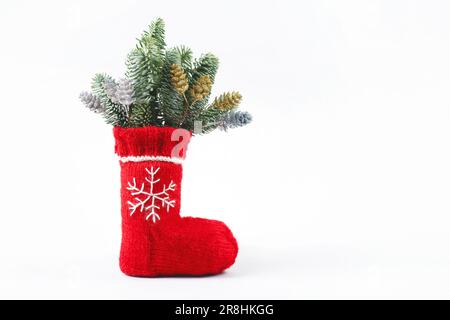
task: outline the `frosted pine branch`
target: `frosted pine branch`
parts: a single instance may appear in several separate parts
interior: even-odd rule
[[[129,106],[135,102],[134,93],[134,91],[132,83],[129,79],[120,79],[116,88],[115,95],[119,103],[128,108]]]
[[[85,92],[81,92],[80,97],[79,95],[80,100],[84,103],[87,108],[96,113],[103,113],[105,109],[100,100],[98,97],[89,92],[83,91]]]
[[[119,100],[117,94],[117,83],[113,80],[109,79],[105,81],[104,85],[105,91],[109,99],[114,103],[119,103]]]
[[[226,131],[231,128],[236,128],[244,126],[248,124],[252,121],[252,117],[250,113],[246,112],[236,111],[231,111],[220,121],[219,128],[224,131]]]
[[[162,19],[156,19],[138,40],[137,44],[128,56],[126,64],[127,69],[124,78],[117,81],[109,75],[103,73],[95,74],[91,86],[91,93],[83,93],[80,97],[83,102],[90,110],[102,114],[107,123],[117,127],[133,128],[151,126],[177,127],[189,130],[196,134],[203,134],[208,133],[218,128],[225,131],[232,128],[238,128],[251,122],[251,115],[246,112],[236,112],[242,96],[237,92],[231,92],[223,94],[211,102],[209,98],[219,64],[218,58],[210,53],[201,55],[198,59],[194,59],[192,51],[187,47],[181,46],[166,49],[165,36],[165,27]]]

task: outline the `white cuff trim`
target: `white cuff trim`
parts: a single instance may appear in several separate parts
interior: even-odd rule
[[[126,156],[124,157],[119,157],[119,161],[124,162],[122,163],[131,162],[137,162],[156,161],[169,162],[177,164],[181,164],[183,163],[183,159],[182,158],[163,156]]]

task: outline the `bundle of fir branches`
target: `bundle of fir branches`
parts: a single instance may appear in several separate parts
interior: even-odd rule
[[[94,112],[102,114],[108,124],[121,127],[167,126],[183,128],[191,131],[195,134],[208,133],[217,128],[226,130],[243,126],[251,122],[251,114],[236,110],[242,99],[240,92],[226,92],[210,101],[211,90],[219,64],[218,58],[209,52],[194,60],[192,50],[184,46],[166,48],[164,21],[159,18],[150,24],[148,30],[143,33],[136,46],[129,54],[126,63],[127,70],[124,78],[117,81],[106,74],[95,74],[92,83],[92,92],[82,92],[80,98],[85,105]]]

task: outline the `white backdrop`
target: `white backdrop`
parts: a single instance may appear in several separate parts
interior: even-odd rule
[[[450,232],[450,166],[450,26],[448,1],[323,1],[109,1],[4,1],[0,3],[0,58],[1,124],[0,189],[2,202],[0,220],[0,298],[143,298],[147,299],[214,298],[450,298]],[[102,119],[86,110],[78,100],[79,92],[88,88],[94,72],[107,72],[118,78],[123,74],[126,55],[147,25],[158,15],[166,20],[168,45],[187,44],[198,54],[210,51],[220,56],[221,64],[213,93],[237,89],[245,96],[241,107],[254,115],[253,125],[227,133],[220,132],[192,139],[184,169],[182,214],[221,219],[231,227],[241,247],[236,264],[224,274],[215,277],[142,279],[123,276],[118,267],[120,232],[119,164],[113,152],[112,130]]]

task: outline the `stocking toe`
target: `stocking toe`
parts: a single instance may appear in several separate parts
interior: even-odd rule
[[[162,246],[155,257],[158,261],[154,264],[162,266],[158,273],[166,275],[207,275],[220,273],[232,265],[236,258],[238,250],[237,242],[230,230],[224,223],[220,221],[197,218],[188,217],[181,219],[180,223],[170,226],[170,231],[166,230],[164,237],[166,240],[161,242]]]

